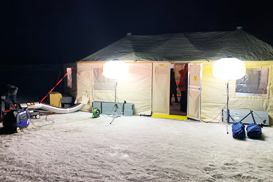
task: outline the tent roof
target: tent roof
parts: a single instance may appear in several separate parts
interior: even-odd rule
[[[273,48],[268,44],[247,33],[242,30],[234,30],[236,31],[216,32],[179,33],[175,34],[147,35],[133,35],[127,36],[92,54],[79,61],[108,61],[113,59],[137,61],[185,61],[202,60],[206,59],[211,60],[218,60],[218,59],[230,56],[247,61],[260,61],[273,60]]]

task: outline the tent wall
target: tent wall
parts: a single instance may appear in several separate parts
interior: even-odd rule
[[[90,101],[92,94],[93,89],[92,77],[93,79],[92,70],[92,64],[90,63],[85,63],[83,64],[77,64],[77,94],[75,102],[84,104],[89,105],[91,100]]]
[[[128,103],[133,103],[135,106],[135,114],[138,115],[140,114],[151,115],[151,104],[152,96],[151,92],[152,88],[152,63],[134,63],[130,62],[132,63],[128,63],[129,73],[127,77],[123,79],[117,80],[117,86],[116,90],[117,102],[123,103],[125,101]],[[86,104],[83,110],[91,110],[93,101],[108,102],[114,102],[115,100],[114,80],[106,79],[102,74],[102,69],[104,62],[77,62],[77,92],[76,103],[81,103]]]
[[[216,122],[221,121],[221,110],[225,108],[227,101],[227,81],[217,79],[213,76],[212,72],[213,62],[207,62],[203,64],[202,92],[201,105],[201,120],[208,122]],[[269,68],[268,81],[267,96],[236,96],[235,94],[236,80],[230,81],[229,94],[229,109],[244,110],[264,111],[268,111],[270,120],[270,125],[272,125],[273,113],[273,75],[272,71],[273,67],[273,61],[244,61],[246,65],[246,68]]]

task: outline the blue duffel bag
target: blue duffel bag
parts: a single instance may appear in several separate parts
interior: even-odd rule
[[[262,132],[261,127],[258,125],[254,123],[250,124],[249,124],[246,129],[247,131],[247,136],[250,138],[257,139],[261,138]]]
[[[240,139],[244,139],[245,137],[245,125],[244,127],[243,123],[239,122],[235,123],[232,125],[232,130],[233,138]]]

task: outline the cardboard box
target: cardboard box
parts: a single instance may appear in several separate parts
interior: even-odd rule
[[[51,92],[49,96],[50,105],[53,106],[57,107],[61,107],[61,102],[62,94],[58,92]]]

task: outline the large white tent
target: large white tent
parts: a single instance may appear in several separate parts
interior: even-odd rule
[[[226,106],[226,81],[215,79],[212,74],[212,67],[214,62],[221,58],[231,56],[239,59],[245,62],[247,68],[267,68],[266,94],[254,95],[236,95],[236,81],[230,81],[230,109],[264,111],[268,111],[271,122],[273,115],[273,102],[272,98],[273,94],[272,86],[273,52],[273,48],[268,44],[241,30],[221,32],[208,32],[186,33],[154,35],[133,35],[127,36],[100,50],[76,62],[76,65],[72,75],[73,85],[65,88],[66,93],[70,94],[76,98],[76,103],[86,103],[85,110],[90,110],[93,101],[106,102],[113,102],[114,98],[113,81],[107,79],[102,76],[102,67],[105,62],[115,59],[126,62],[129,67],[129,76],[125,79],[118,81],[117,92],[117,99],[120,103],[124,101],[135,104],[135,115],[141,114],[150,115],[154,114],[163,115],[169,115],[169,98],[170,76],[170,67],[174,66],[177,75],[178,70],[182,68],[185,63],[189,63],[189,81],[188,104],[188,111],[187,116],[194,119],[206,121],[215,121],[220,120],[221,115],[217,114]],[[66,67],[71,67],[71,65],[66,65]]]

